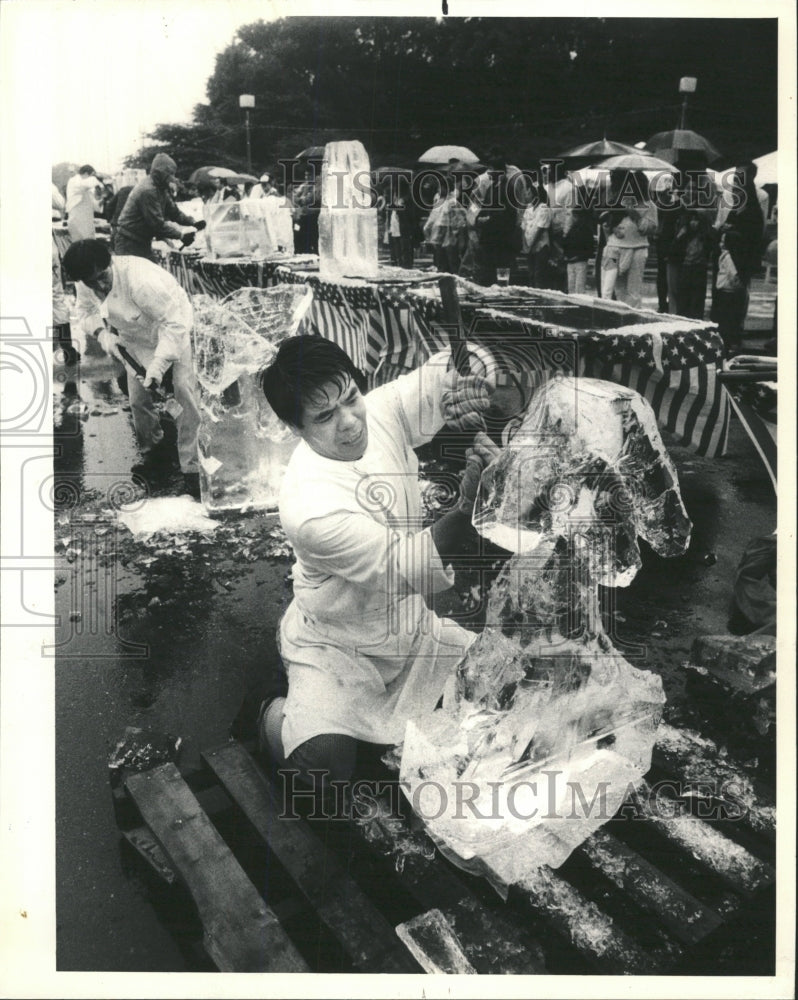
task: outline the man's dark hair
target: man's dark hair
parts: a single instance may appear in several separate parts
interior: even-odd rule
[[[82,175],[92,175],[96,173],[95,169],[90,164],[84,164],[79,168],[78,173]]]
[[[84,281],[89,280],[99,271],[105,270],[111,264],[111,254],[107,245],[100,240],[92,239],[87,239],[74,242],[68,248],[63,257],[63,267],[71,281]]]
[[[296,428],[302,427],[304,405],[315,400],[324,401],[324,387],[333,383],[342,393],[351,378],[361,392],[366,391],[366,378],[342,348],[325,337],[302,335],[289,338],[282,342],[272,363],[262,373],[261,384],[267,400],[279,419]]]

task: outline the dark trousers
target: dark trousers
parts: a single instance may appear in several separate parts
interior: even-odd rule
[[[433,247],[433,253],[434,265],[438,271],[454,274],[458,274],[460,268],[461,258],[460,252],[456,246],[441,247],[437,245]]]
[[[412,269],[414,264],[413,253],[413,247],[411,237],[402,235],[398,237],[390,236],[390,243],[391,263],[395,266]]]
[[[720,335],[727,350],[737,348],[743,339],[743,329],[748,303],[748,293],[746,289],[742,288],[734,291],[715,290],[713,310],[713,320],[717,322]]]
[[[528,265],[529,283],[532,287],[543,288],[552,288],[550,263],[551,257],[551,250],[550,246],[546,246],[538,250],[529,252],[527,257]]]
[[[704,314],[707,280],[707,267],[705,263],[697,266],[687,265],[682,265],[680,277],[680,314],[691,318],[702,319]]]

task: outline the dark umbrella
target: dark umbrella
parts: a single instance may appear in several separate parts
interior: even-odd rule
[[[715,162],[720,159],[721,155],[711,142],[701,135],[691,130],[685,129],[676,129],[655,134],[646,142],[646,148],[658,156],[678,166],[700,163],[705,166]]]
[[[215,179],[228,180],[239,175],[233,170],[229,168],[213,166],[203,166],[195,170],[189,177],[189,183],[196,184],[206,182],[210,179]]]
[[[562,162],[567,169],[573,170],[592,165],[610,157],[640,152],[635,147],[616,141],[603,138],[603,139],[578,146],[551,157],[542,158],[543,163]]]

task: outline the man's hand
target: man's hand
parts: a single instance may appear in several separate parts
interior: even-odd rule
[[[184,247],[190,246],[194,241],[196,233],[194,231],[190,231],[182,234],[181,238],[181,242]]]
[[[486,427],[484,417],[491,404],[489,383],[485,379],[478,376],[461,376],[455,372],[451,386],[443,391],[441,399],[442,412],[447,425],[462,431],[484,431]]]
[[[499,456],[500,450],[484,432],[480,431],[475,436],[473,446],[466,451],[467,464],[460,485],[460,499],[457,507],[464,513],[471,514],[476,500],[483,471]]]
[[[98,332],[97,339],[100,346],[106,354],[111,356],[121,363],[125,363],[118,349],[118,337],[105,328]]]
[[[197,232],[204,230],[207,226],[207,222],[203,219],[198,221],[194,224],[194,228],[195,228]]]
[[[164,373],[162,365],[159,362],[155,361],[147,367],[144,377],[139,379],[145,389],[159,389]]]

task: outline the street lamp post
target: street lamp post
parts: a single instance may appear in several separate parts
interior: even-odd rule
[[[247,169],[248,173],[252,174],[251,140],[250,123],[250,109],[254,108],[255,104],[255,95],[243,94],[239,98],[239,105],[245,112],[245,127],[247,160]]]
[[[697,84],[697,78],[691,77],[681,77],[679,84],[679,92],[683,97],[679,128],[683,130],[686,126],[686,115],[688,103],[688,95],[695,92]]]

